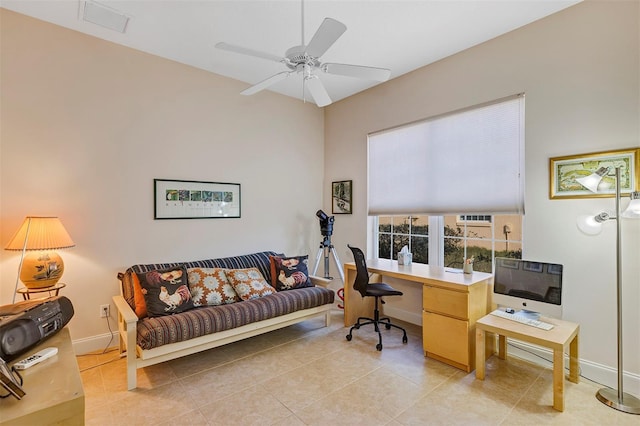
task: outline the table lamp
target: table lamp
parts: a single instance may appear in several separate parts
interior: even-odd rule
[[[19,278],[28,289],[35,289],[51,287],[57,283],[63,274],[64,266],[62,259],[54,250],[74,247],[75,244],[60,221],[57,217],[41,217],[27,216],[21,226],[4,249],[22,252],[18,274]],[[16,291],[18,284],[18,278],[16,284]]]

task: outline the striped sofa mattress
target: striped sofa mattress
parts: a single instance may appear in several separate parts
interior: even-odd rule
[[[272,318],[301,310],[334,303],[334,294],[332,290],[321,287],[308,287],[279,292],[259,298],[224,305],[199,307],[180,313],[172,315],[140,319],[137,324],[137,345],[144,350],[187,340],[201,336],[242,326],[251,323]],[[134,265],[118,275],[122,285],[122,295],[130,306],[135,309],[132,274],[184,265],[188,268],[218,268],[237,269],[255,267],[259,269],[267,281],[271,283],[270,264],[269,256],[278,255],[274,252],[267,251],[257,253],[233,257],[186,262]]]

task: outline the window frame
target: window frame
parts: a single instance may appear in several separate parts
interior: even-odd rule
[[[463,254],[464,258],[467,259],[467,250],[469,246],[469,242],[480,241],[490,243],[491,259],[491,265],[495,263],[496,244],[504,242],[515,243],[520,245],[520,257],[524,245],[523,238],[516,240],[506,240],[502,238],[496,238],[497,234],[496,228],[498,222],[495,218],[501,214],[492,214],[490,222],[479,226],[486,226],[491,228],[490,237],[479,238],[469,237],[467,231],[467,223],[463,223],[464,229],[461,237],[453,237],[445,235],[445,216],[437,216],[429,215],[429,224],[427,236],[428,240],[428,264],[441,267],[457,267],[444,265],[445,257],[445,239],[458,239],[462,242]],[[415,216],[409,215],[396,215],[392,216],[384,215],[379,216],[371,216],[372,233],[370,233],[372,240],[369,245],[372,249],[373,258],[380,258],[379,247],[380,242],[379,238],[381,234],[390,234],[392,238],[395,233],[393,231],[393,218],[410,218]],[[391,232],[380,232],[380,217],[392,217]],[[409,233],[400,235],[406,236],[410,242],[413,235],[411,232],[411,220],[409,220]],[[521,219],[520,226],[520,235],[522,235],[522,228],[524,228],[524,215],[520,215]],[[393,243],[391,243],[390,252],[390,259],[394,259],[393,252]],[[455,215],[457,219],[465,215]],[[475,222],[470,222],[475,226],[479,225]],[[418,234],[423,238],[424,234]]]

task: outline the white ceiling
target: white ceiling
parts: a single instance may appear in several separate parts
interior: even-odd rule
[[[129,16],[130,20],[124,34],[81,20],[82,2],[77,0],[0,0],[1,7],[100,38],[245,82],[249,86],[287,69],[284,64],[216,49],[215,44],[222,41],[281,56],[290,47],[301,44],[301,0],[161,0],[132,0],[118,1],[102,0],[97,2]],[[390,68],[392,79],[576,4],[582,0],[414,0],[304,0],[305,42],[309,41],[325,17],[331,17],[345,24],[348,29],[322,57],[322,61]],[[334,102],[380,83],[321,73],[320,78]],[[270,90],[302,100],[302,76],[296,75],[271,86]],[[306,101],[313,100],[306,94]]]

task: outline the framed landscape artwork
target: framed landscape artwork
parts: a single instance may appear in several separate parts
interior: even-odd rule
[[[332,182],[332,214],[352,214],[352,180],[346,180],[344,181],[340,181]]]
[[[621,150],[550,158],[550,199],[600,197],[615,197],[615,181],[614,172],[616,167],[620,167],[620,193],[625,194],[639,190],[640,180],[640,149],[625,149]],[[592,174],[601,167],[605,167],[609,169],[607,174],[603,177],[598,187],[598,193],[594,193],[583,187],[576,179],[588,176]]]
[[[187,219],[210,218],[240,218],[240,184],[229,183],[158,179],[154,179],[154,219]]]

